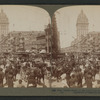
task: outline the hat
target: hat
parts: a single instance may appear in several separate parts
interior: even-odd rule
[[[20,80],[19,78],[19,82],[22,82],[21,78]]]
[[[54,65],[57,63],[53,62],[51,63]]]
[[[0,72],[1,71],[4,69],[0,68]]]

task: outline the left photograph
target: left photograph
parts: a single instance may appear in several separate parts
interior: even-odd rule
[[[8,87],[17,88],[24,88],[33,87],[40,88],[47,87],[51,87],[50,78],[50,69],[49,71],[51,56],[51,29],[50,31],[51,23],[51,19],[48,12],[45,10],[41,8],[33,6],[11,5],[0,5],[0,87],[3,88],[10,88]]]

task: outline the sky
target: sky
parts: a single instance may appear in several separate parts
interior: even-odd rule
[[[95,6],[91,5],[90,6],[88,5],[84,5],[82,6],[73,6],[65,7],[61,8],[55,12],[57,23],[58,30],[60,33],[60,44],[61,48],[63,48],[67,47],[71,45],[71,41],[72,41],[77,37],[76,28],[76,24],[77,18],[81,11],[82,9],[83,11],[86,15],[88,19],[89,25],[89,32],[94,31],[99,31],[100,33],[100,6],[94,5]]]
[[[0,5],[0,12],[2,8],[5,14],[6,13],[7,16],[9,20],[9,31],[43,31],[46,26],[50,21],[50,18],[48,12],[41,8],[33,6],[16,5],[15,5]]]

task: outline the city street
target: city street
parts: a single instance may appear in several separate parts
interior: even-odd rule
[[[46,76],[45,77],[45,86],[43,83],[39,84],[37,84],[38,89],[39,88],[44,88],[42,87],[47,88],[51,87],[54,88],[69,88],[66,82],[66,74],[63,74],[61,77],[61,78],[58,82],[56,78],[52,77],[51,79]],[[97,88],[98,87],[97,82],[97,80],[100,80],[100,74],[96,74],[95,79],[96,80],[92,82],[93,86],[93,88]],[[20,80],[21,79],[20,74],[17,74],[16,79],[17,80],[13,82],[14,84],[15,89],[16,88],[18,84],[18,80]],[[84,78],[83,78],[82,83],[83,85],[84,83],[83,88],[86,88],[86,86]],[[27,81],[26,83],[23,79],[22,83],[26,88],[27,86]],[[5,82],[3,83],[5,88],[8,86],[5,84],[6,82],[5,77],[3,82]],[[5,69],[3,66],[0,66],[3,70],[4,73]],[[33,86],[31,84],[28,86]],[[51,85],[50,83],[51,80]],[[41,82],[42,82],[42,81],[41,80]],[[99,84],[99,86],[100,86],[100,85]]]

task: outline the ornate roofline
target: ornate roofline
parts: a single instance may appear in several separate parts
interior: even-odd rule
[[[1,9],[0,16],[0,24],[9,24],[9,21],[7,16],[6,13],[4,13],[3,9]]]
[[[77,22],[76,25],[79,24],[84,23],[85,24],[89,24],[88,21],[88,19],[86,15],[83,10],[83,8],[77,18]]]

